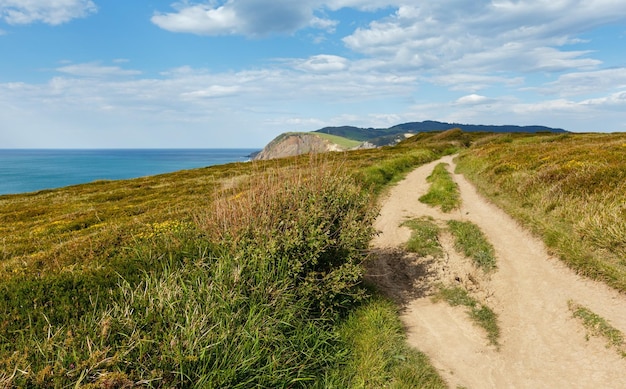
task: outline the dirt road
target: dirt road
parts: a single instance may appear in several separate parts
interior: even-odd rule
[[[407,329],[410,344],[428,355],[432,362],[452,388],[626,388],[626,361],[602,339],[586,336],[587,332],[568,308],[569,299],[585,306],[606,319],[615,327],[626,333],[626,297],[600,283],[581,278],[548,253],[543,243],[523,229],[504,212],[478,195],[473,186],[460,175],[452,174],[462,193],[462,208],[447,214],[419,202],[418,198],[428,190],[426,179],[438,162],[447,162],[455,170],[451,156],[416,169],[391,190],[384,202],[375,226],[380,232],[372,244],[380,254],[370,267],[370,278],[375,280],[404,306],[402,319]],[[443,259],[416,258],[402,254],[397,250],[410,238],[410,229],[399,226],[404,220],[430,215],[443,226],[446,219],[470,220],[481,228],[495,248],[499,268],[488,277],[452,249],[451,238],[445,234],[440,239],[446,253]],[[501,330],[499,350],[488,342],[484,331],[470,322],[464,307],[451,307],[446,302],[433,303],[429,296],[436,281],[462,285],[496,312]]]

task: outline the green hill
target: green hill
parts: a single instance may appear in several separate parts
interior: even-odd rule
[[[465,132],[517,133],[532,133],[545,132],[564,133],[568,132],[562,129],[540,126],[526,126],[504,125],[480,125],[449,123],[434,121],[425,121],[421,122],[412,122],[400,124],[387,128],[376,129],[372,128],[362,128],[349,126],[333,127],[327,127],[314,131],[320,133],[336,135],[363,142],[405,133],[413,133],[443,131],[454,128],[458,128]]]

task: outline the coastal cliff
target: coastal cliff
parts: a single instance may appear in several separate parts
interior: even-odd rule
[[[265,160],[293,156],[310,153],[322,153],[332,151],[343,151],[351,148],[334,142],[319,134],[311,133],[285,133],[280,135],[269,143],[265,148],[254,157],[254,160]]]

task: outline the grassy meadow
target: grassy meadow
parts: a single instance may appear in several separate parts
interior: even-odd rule
[[[588,134],[492,135],[476,140],[470,149],[462,153],[458,161],[457,169],[477,185],[480,191],[543,239],[547,246],[566,263],[579,273],[594,279],[601,280],[619,291],[626,292],[626,134]]]
[[[0,196],[0,387],[74,387],[97,388],[155,387],[326,387],[446,387],[423,356],[406,348],[394,305],[384,302],[362,283],[362,263],[374,232],[372,222],[377,213],[376,196],[410,169],[459,150],[458,140],[427,137],[421,141],[390,148],[224,165],[126,181],[105,181],[28,194]],[[356,334],[367,333],[369,342],[386,346],[373,349]]]

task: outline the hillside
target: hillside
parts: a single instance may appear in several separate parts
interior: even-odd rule
[[[288,132],[280,135],[273,140],[261,151],[252,158],[255,160],[266,160],[278,158],[288,157],[311,153],[321,153],[333,151],[343,151],[360,146],[361,142],[335,135],[311,133]]]

